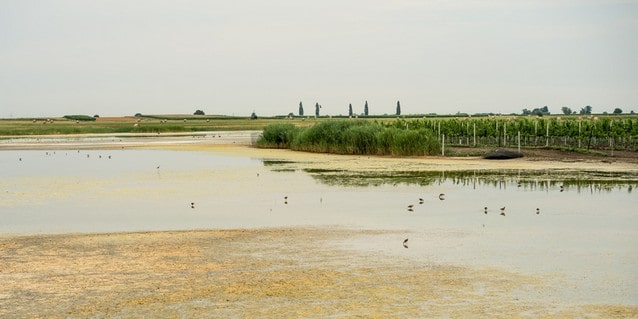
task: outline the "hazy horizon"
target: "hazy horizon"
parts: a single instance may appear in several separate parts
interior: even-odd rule
[[[618,0],[460,1],[431,0],[369,1],[358,0],[309,2],[288,0],[223,2],[219,1],[87,1],[69,0],[35,2],[6,0],[0,12],[0,118],[42,117],[78,114],[109,116],[130,116],[134,114],[190,114],[199,109],[207,114],[272,116],[296,113],[302,100],[306,116],[314,114],[314,103],[322,104],[321,115],[346,115],[350,103],[355,113],[361,113],[366,100],[373,115],[394,114],[398,99],[403,114],[510,113],[547,106],[552,114],[560,114],[563,105],[577,111],[589,104],[595,113],[612,112],[617,106],[627,113],[638,108],[638,2]]]

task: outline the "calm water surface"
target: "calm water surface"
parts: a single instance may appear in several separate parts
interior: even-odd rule
[[[548,292],[547,300],[638,304],[638,197],[634,189],[638,184],[636,177],[605,178],[604,182],[587,174],[555,177],[552,171],[523,176],[515,172],[485,175],[481,172],[445,173],[420,173],[395,176],[351,175],[346,172],[306,172],[287,169],[286,164],[253,158],[220,156],[213,153],[163,150],[29,151],[0,151],[0,234],[245,228],[303,226],[331,226],[354,228],[397,230],[387,235],[366,237],[343,243],[344,247],[404,258],[416,258],[426,263],[446,263],[503,268],[531,273],[547,274],[565,279],[565,286],[559,291]],[[409,249],[404,249],[401,244],[404,238],[409,238]],[[500,215],[500,207],[505,207],[505,216]]]

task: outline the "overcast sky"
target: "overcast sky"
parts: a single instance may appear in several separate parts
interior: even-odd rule
[[[313,114],[316,101],[322,105],[322,114],[347,114],[349,104],[360,114],[367,99],[371,114],[393,114],[399,99],[403,113],[512,113],[547,105],[552,113],[559,113],[562,105],[577,110],[590,104],[595,112],[612,111],[616,107],[638,111],[638,1],[602,0],[484,0],[453,1],[437,0],[236,0],[230,1],[102,0],[0,0],[0,117],[60,116],[70,114],[112,116],[145,114],[192,113],[199,108],[208,114],[249,115],[253,111],[262,116],[296,113],[301,100],[307,114]]]

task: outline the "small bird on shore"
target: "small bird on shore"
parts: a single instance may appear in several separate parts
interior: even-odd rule
[[[424,203],[424,199],[423,198],[419,198],[419,204],[423,204]]]
[[[488,212],[488,207],[484,207],[484,214],[487,214]]]
[[[287,202],[288,196],[284,196],[284,204],[288,204],[288,200]]]
[[[192,209],[196,208],[195,207],[195,203],[193,202],[190,203]]]
[[[406,238],[403,242],[403,247],[407,249],[408,248],[408,244],[407,244],[408,242],[408,238]]]
[[[445,195],[446,194],[443,193],[439,194],[438,198],[441,200],[444,200],[445,199]]]
[[[538,208],[536,208],[536,213],[537,215],[540,214],[540,209]]]
[[[560,192],[563,192],[564,190],[564,186],[562,185],[560,185]]]
[[[412,204],[411,204],[407,206],[408,209],[412,209],[414,205]]]
[[[500,214],[501,216],[505,216],[505,207],[501,207],[500,209],[501,213]]]

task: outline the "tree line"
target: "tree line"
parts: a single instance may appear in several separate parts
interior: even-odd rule
[[[369,108],[368,101],[366,100],[363,108],[363,112],[359,114],[356,114],[353,109],[352,103],[349,103],[348,108],[348,116],[352,117],[360,115],[361,116],[369,116]],[[299,101],[298,116],[303,117],[305,113],[304,112],[303,102]],[[315,107],[315,116],[318,117],[320,116],[322,105],[316,102]],[[400,101],[397,101],[395,115],[401,115],[401,108]],[[289,116],[294,116],[294,113],[290,113]]]

